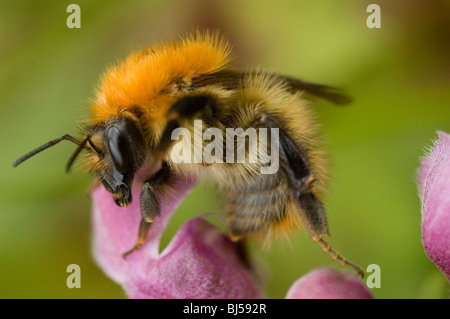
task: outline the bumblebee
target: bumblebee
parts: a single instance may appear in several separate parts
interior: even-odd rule
[[[32,156],[64,140],[76,143],[77,147],[67,163],[67,172],[81,152],[85,151],[82,163],[112,195],[117,205],[126,206],[132,202],[131,187],[136,172],[145,164],[159,169],[144,181],[140,195],[141,219],[136,244],[123,257],[138,249],[145,242],[153,221],[160,211],[159,194],[169,189],[175,175],[195,176],[213,182],[219,189],[227,218],[231,238],[236,241],[251,235],[265,239],[287,233],[303,225],[311,237],[316,242],[337,261],[352,268],[362,275],[363,271],[334,250],[323,238],[329,234],[323,199],[328,179],[327,154],[314,115],[305,96],[310,94],[324,98],[338,104],[346,104],[351,100],[337,89],[259,70],[243,72],[230,69],[230,44],[219,35],[207,32],[197,32],[178,41],[145,49],[131,54],[121,63],[107,70],[97,87],[88,119],[82,123],[83,137],[77,138],[67,134],[47,143],[18,159],[12,166],[16,166]],[[194,122],[202,120],[202,134],[212,127],[224,132],[231,128],[276,130],[278,138],[268,138],[261,142],[271,153],[278,152],[279,168],[269,174],[260,173],[267,164],[260,157],[255,161],[175,161],[171,150],[181,144],[200,152],[207,146],[206,140],[195,145],[187,139],[173,140],[173,131],[182,127],[195,134]],[[236,147],[222,146],[223,158],[238,151]],[[244,150],[245,160],[255,153],[251,148]]]

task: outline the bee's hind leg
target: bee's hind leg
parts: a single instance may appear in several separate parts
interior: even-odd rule
[[[268,128],[279,128],[279,154],[282,168],[287,180],[289,186],[298,203],[300,215],[304,225],[313,240],[319,244],[324,251],[331,255],[332,258],[343,265],[353,268],[361,277],[365,276],[363,270],[355,264],[349,261],[332,248],[322,237],[329,236],[327,221],[324,207],[320,200],[313,191],[312,186],[315,180],[311,172],[303,150],[297,146],[284,130],[280,128],[276,120],[268,116],[263,119]]]
[[[171,174],[167,163],[163,163],[163,167],[144,183],[140,197],[140,206],[142,217],[139,225],[138,236],[136,243],[131,249],[121,255],[125,259],[131,253],[139,249],[146,240],[152,223],[154,219],[160,212],[160,201],[157,195],[155,194],[154,189],[167,183]]]

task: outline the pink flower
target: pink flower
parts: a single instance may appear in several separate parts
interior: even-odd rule
[[[439,139],[433,147],[430,153],[423,161],[419,173],[419,180],[422,203],[422,239],[426,254],[431,259],[450,281],[450,135],[442,131],[438,131]]]
[[[179,203],[187,194],[196,181],[181,178],[175,188],[177,193],[171,200],[165,199],[161,201],[162,211],[152,224],[148,240],[136,251],[131,253],[125,260],[121,255],[135,244],[140,217],[139,200],[134,200],[129,207],[123,208],[117,206],[111,196],[102,186],[98,186],[93,192],[93,225],[94,229],[93,244],[94,256],[104,272],[123,287],[130,298],[258,298],[262,296],[256,282],[249,271],[241,262],[235,249],[235,244],[200,217],[194,219],[184,224],[165,249],[159,254],[159,242],[166,225]],[[132,193],[133,198],[139,198],[139,189],[135,188]]]
[[[133,186],[133,195],[134,200],[130,206],[125,208],[117,206],[109,193],[101,185],[95,188],[93,194],[93,253],[98,264],[108,276],[123,287],[129,298],[206,298],[239,299],[260,298],[264,296],[258,281],[254,277],[251,270],[240,259],[234,243],[226,236],[220,233],[216,227],[208,223],[200,216],[189,221],[181,227],[167,247],[160,254],[159,249],[160,239],[169,219],[181,201],[195,184],[194,180],[178,177],[178,183],[175,187],[176,193],[172,199],[161,199],[161,212],[152,225],[148,240],[139,250],[132,252],[125,261],[121,255],[134,245],[141,216],[138,198],[140,189],[139,180]],[[312,272],[295,283],[288,292],[287,298],[371,298],[371,294],[356,275],[352,273],[343,273],[329,269],[321,269]]]
[[[295,281],[287,293],[286,299],[371,299],[373,298],[370,292],[361,282],[360,278],[354,274],[349,272],[341,272],[331,269],[324,268],[314,270]]]

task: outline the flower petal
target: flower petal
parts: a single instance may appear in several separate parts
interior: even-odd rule
[[[419,172],[419,182],[421,191],[422,207],[422,239],[425,250],[428,256],[438,267],[450,282],[450,135],[444,132],[438,131],[439,139],[435,144],[428,157],[423,160],[421,168]]]
[[[286,295],[286,299],[372,299],[373,297],[370,291],[368,290],[359,277],[350,272],[340,272],[333,269],[324,268],[314,270],[297,280],[291,287]]]
[[[194,180],[178,177],[178,183],[174,186],[175,194],[171,199],[161,199],[161,212],[152,224],[147,242],[137,250],[133,252],[124,260],[121,255],[134,245],[137,237],[138,227],[141,217],[139,201],[140,190],[142,183],[137,177],[132,193],[134,199],[130,207],[118,207],[109,193],[101,185],[95,188],[93,194],[93,253],[97,262],[106,274],[123,287],[130,298],[262,298],[258,285],[249,269],[239,259],[235,244],[226,236],[220,233],[217,227],[212,226],[200,217],[189,221],[181,227],[164,251],[159,255],[159,242],[168,221],[180,202],[196,182]]]
[[[181,298],[185,299],[210,298],[230,299],[245,298],[262,298],[257,284],[251,273],[240,260],[236,252],[235,243],[231,242],[228,237],[220,233],[217,227],[210,224],[200,217],[188,221],[183,225],[163,252],[159,261],[150,261],[138,271],[131,271],[132,276],[125,285],[128,295],[132,298]]]
[[[132,193],[133,200],[129,207],[119,207],[114,201],[110,193],[106,191],[102,185],[97,186],[94,190],[92,195],[93,203],[92,215],[93,235],[93,255],[99,265],[107,275],[117,282],[123,284],[128,276],[130,270],[130,266],[134,263],[141,263],[148,259],[158,259],[159,241],[170,218],[182,200],[188,193],[195,184],[195,180],[187,178],[179,177],[177,183],[174,187],[175,195],[169,199],[167,198],[161,198],[161,211],[158,217],[156,217],[152,225],[147,241],[136,251],[127,256],[126,260],[122,258],[122,254],[132,248],[136,242],[139,225],[141,218],[139,197],[142,183],[139,178],[144,174],[141,170],[137,175],[136,182],[133,184]]]

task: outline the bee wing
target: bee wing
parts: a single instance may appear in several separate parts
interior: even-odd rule
[[[290,77],[276,74],[273,75],[283,80],[286,84],[289,90],[296,91],[304,91],[310,94],[330,101],[338,105],[345,105],[351,103],[353,98],[342,92],[341,89],[325,85],[307,82]],[[249,73],[230,70],[223,70],[212,74],[204,75],[198,77],[193,80],[192,85],[194,88],[212,85],[219,85],[223,88],[229,90],[238,89],[242,84],[245,76],[249,75]]]
[[[307,82],[296,79],[291,77],[281,76],[292,90],[298,90],[305,91],[313,95],[330,101],[338,105],[346,105],[352,102],[352,98],[343,92],[338,88],[325,85]]]
[[[241,84],[243,79],[247,73],[240,72],[229,70],[223,70],[218,72],[210,74],[200,76],[192,80],[192,87],[196,88],[201,87],[212,85],[220,85],[220,87],[229,90],[233,90],[238,88]]]

